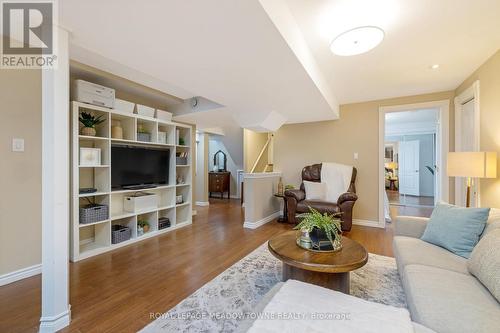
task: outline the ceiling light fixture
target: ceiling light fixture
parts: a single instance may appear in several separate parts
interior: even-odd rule
[[[435,70],[439,68],[441,66],[438,64],[434,64],[429,67],[434,70]]]
[[[384,38],[384,31],[380,28],[373,26],[365,26],[359,27],[344,32],[336,37],[330,44],[330,48],[333,53],[340,56],[349,56],[361,54],[369,51],[381,43]]]

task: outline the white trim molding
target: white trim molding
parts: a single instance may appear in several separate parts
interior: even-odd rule
[[[436,201],[440,200],[449,202],[449,178],[446,173],[447,157],[449,150],[449,112],[450,100],[441,100],[421,103],[388,106],[383,106],[379,107],[379,194],[379,224],[385,227],[384,200],[385,183],[384,154],[385,134],[386,130],[385,125],[385,113],[398,112],[434,108],[438,109],[438,125],[436,129],[436,143],[438,148],[440,148],[436,161],[437,169],[441,177],[436,177]]]
[[[207,201],[196,201],[195,204],[197,206],[202,206],[200,207],[208,206],[211,204]]]
[[[269,222],[270,222],[279,217],[281,212],[279,211],[276,212],[262,219],[255,222],[251,222],[245,221],[243,225],[244,228],[255,229]]]
[[[41,317],[40,322],[40,326],[39,333],[52,332],[56,332],[69,325],[71,318],[71,310],[69,309],[55,316]]]
[[[460,115],[463,105],[472,100],[474,101],[474,116],[473,151],[480,151],[480,81],[476,80],[472,85],[454,99],[455,115],[455,151],[458,152],[463,151],[462,144],[462,118]],[[466,189],[465,178],[461,177],[455,177],[455,204],[460,205],[465,203],[465,191]],[[476,201],[474,207],[480,207],[480,184],[479,179],[473,179],[476,195],[471,197]]]
[[[0,276],[0,286],[3,286],[23,279],[31,277],[36,275],[41,274],[42,267],[40,263],[36,265],[30,266],[25,268],[1,275]]]
[[[353,225],[363,226],[368,227],[385,228],[385,223],[383,224],[378,221],[369,220],[357,219],[353,219],[352,221]]]

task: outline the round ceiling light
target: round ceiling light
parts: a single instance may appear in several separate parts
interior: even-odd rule
[[[384,31],[378,27],[372,26],[365,26],[352,29],[345,32],[336,37],[331,43],[330,48],[333,53],[340,56],[350,56],[364,53],[374,48],[381,43],[384,38]]]

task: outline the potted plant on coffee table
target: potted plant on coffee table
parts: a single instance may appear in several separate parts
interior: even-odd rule
[[[98,116],[94,116],[93,114],[85,112],[81,112],[79,118],[80,122],[83,126],[80,131],[81,136],[82,135],[89,136],[96,136],[96,125],[98,125],[104,122],[106,120],[102,118],[102,115]]]
[[[310,207],[309,208],[310,212],[302,214],[298,216],[302,221],[293,229],[300,230],[303,234],[308,233],[311,241],[313,250],[328,251],[335,251],[340,250],[342,246],[341,241],[342,234],[341,227],[341,221],[338,215],[330,214],[326,213],[322,214],[318,211]]]

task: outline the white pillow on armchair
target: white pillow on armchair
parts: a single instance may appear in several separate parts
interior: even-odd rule
[[[303,181],[304,186],[305,188],[306,200],[318,200],[325,201],[326,199],[327,188],[326,183],[319,182]]]

